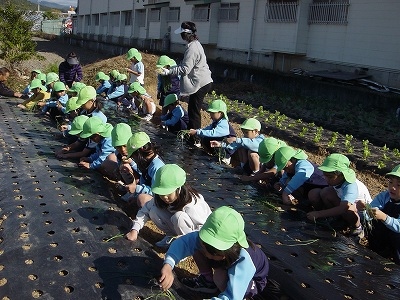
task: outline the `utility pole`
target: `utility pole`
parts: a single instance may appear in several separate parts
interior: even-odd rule
[[[41,0],[39,0],[37,1],[38,5],[37,3],[38,7],[37,11],[40,12],[40,4]]]

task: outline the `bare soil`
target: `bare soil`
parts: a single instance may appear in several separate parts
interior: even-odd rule
[[[40,69],[46,73],[62,62],[67,54],[72,51],[76,52],[82,64],[84,75],[83,82],[96,87],[95,74],[100,71],[107,73],[114,69],[124,72],[125,68],[130,66],[124,55],[113,57],[86,49],[73,47],[56,40],[47,40],[36,38],[38,52],[43,56],[43,60],[33,59],[19,64],[9,80],[8,85],[16,90],[21,90],[28,82],[30,71],[34,69]],[[326,146],[329,141],[322,141],[315,145],[310,136],[299,139],[299,130],[288,126],[284,129],[273,122],[264,124],[262,132],[265,136],[272,135],[284,140],[293,146],[301,148],[307,152],[310,160],[318,164],[332,151],[346,153],[343,147],[330,148]],[[232,99],[237,99],[253,105],[254,109],[250,114],[257,112],[257,108],[261,105],[260,96],[266,93],[272,93],[263,87],[248,83],[236,82],[226,82],[224,83],[215,83],[214,88],[217,94],[222,94]],[[357,177],[366,184],[370,191],[372,198],[386,188],[386,180],[377,170],[368,166],[368,162],[362,163],[362,159],[356,157],[354,166],[357,170]],[[158,56],[150,53],[143,53],[143,62],[145,66],[145,87],[148,93],[155,98],[157,82],[155,67]],[[161,233],[150,221],[142,234],[149,242],[154,243],[162,237]],[[243,107],[243,114],[238,112],[232,113],[230,120],[237,133],[241,136],[240,123],[247,117]],[[197,273],[197,269],[192,260],[188,260],[182,263],[181,272]],[[211,122],[207,112],[202,110],[202,125],[205,126]],[[303,118],[301,111],[298,116],[286,119],[287,124],[295,123],[297,118]],[[269,110],[273,111],[280,109],[269,104]],[[358,146],[362,144],[360,140],[354,139]],[[162,258],[164,253],[160,250],[159,254]],[[0,60],[0,65],[6,64]],[[369,127],[364,129],[368,131]]]

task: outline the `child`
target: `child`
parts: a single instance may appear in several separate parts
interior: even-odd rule
[[[60,81],[59,79],[59,75],[53,72],[49,72],[46,76],[46,83],[47,91],[50,92],[52,97],[56,96],[53,93],[53,87],[55,82]]]
[[[177,236],[186,234],[200,229],[205,222],[207,218],[211,213],[210,207],[206,202],[201,194],[190,185],[186,183],[186,172],[176,164],[166,164],[157,170],[151,189],[155,197],[148,202],[139,210],[133,223],[132,229],[125,237],[132,241],[136,240],[139,232],[150,218],[166,235],[162,240],[156,243],[156,246],[163,248],[168,248],[170,244]]]
[[[76,82],[68,89],[67,94],[71,97],[77,97],[79,92],[82,88],[86,86],[84,83],[80,82]]]
[[[46,86],[47,75],[45,73],[41,73],[37,75],[36,78],[36,79],[40,79],[43,86]]]
[[[54,84],[53,89],[54,92],[56,96],[57,97],[51,98],[43,105],[42,106],[41,114],[43,115],[47,113],[49,113],[50,108],[54,108],[58,109],[54,112],[54,115],[64,114],[66,110],[65,106],[68,100],[68,96],[66,93],[66,88],[64,83],[59,81]]]
[[[171,133],[176,133],[182,130],[186,130],[188,125],[188,114],[186,110],[179,104],[178,98],[176,94],[170,94],[165,97],[163,111],[165,111],[165,114],[161,115],[161,125],[166,127],[168,131],[173,132]]]
[[[306,159],[309,158],[303,150],[295,150],[293,147],[285,146],[280,148],[275,152],[274,157],[278,172],[284,170],[282,177],[274,186],[275,190],[282,193],[282,200],[285,205],[295,205],[299,204],[299,201],[306,201],[309,190],[316,188],[322,188],[327,186],[327,183],[323,176],[322,172]]]
[[[142,56],[139,51],[135,48],[132,48],[127,52],[126,59],[132,62],[132,64],[130,68],[126,68],[126,71],[131,74],[130,77],[130,83],[136,82],[140,82],[138,83],[143,86],[144,84],[144,65],[142,61]]]
[[[157,97],[160,106],[165,107],[164,102],[165,96],[172,94],[176,94],[178,97],[180,93],[180,79],[178,75],[167,75],[157,74]],[[162,55],[158,60],[156,66],[158,68],[162,68],[169,69],[173,66],[176,66],[176,62],[172,59],[165,55]]]
[[[260,167],[260,163],[258,151],[259,145],[264,139],[264,135],[260,134],[261,127],[261,123],[257,119],[253,118],[249,118],[244,121],[241,126],[242,131],[244,136],[243,138],[235,138],[233,142],[229,144],[222,142],[214,141],[210,141],[211,147],[223,147],[227,149],[230,153],[238,152],[240,163],[240,172],[253,175],[259,171]]]
[[[127,157],[122,158],[124,164],[120,171],[123,172],[133,174],[135,173],[132,165],[133,161],[137,164],[137,168],[140,173],[139,182],[134,181],[126,185],[127,192],[121,199],[128,202],[134,200],[139,208],[143,207],[145,203],[152,199],[151,185],[153,184],[156,171],[165,164],[158,154],[159,148],[150,142],[149,136],[144,132],[135,132],[130,138],[127,143]]]
[[[128,89],[127,82],[127,76],[124,74],[119,74],[116,79],[116,85],[115,89],[110,92],[110,89],[109,92],[105,98],[107,100],[111,100],[115,102],[118,102],[118,99],[126,94],[127,94]]]
[[[133,98],[133,99],[135,106],[133,107],[137,107],[140,115],[145,115],[142,119],[146,121],[150,121],[153,117],[153,116],[156,111],[156,106],[153,100],[149,94],[147,94],[146,90],[141,86],[139,82],[135,82],[130,85],[128,92]]]
[[[96,75],[95,80],[100,83],[100,86],[96,89],[96,93],[99,95],[107,94],[107,93],[111,86],[110,81],[109,83],[110,77],[103,72],[98,72]]]
[[[97,144],[90,141],[90,139],[85,139],[78,137],[78,139],[72,143],[63,147],[55,152],[55,156],[60,159],[66,159],[87,157],[95,152]],[[71,128],[68,133],[71,135],[75,135],[79,136],[79,135],[83,130],[83,124],[90,118],[84,115],[75,117],[71,124]]]
[[[120,73],[119,71],[114,69],[115,70],[110,71],[109,75],[110,79],[110,81],[109,81],[111,85],[108,91],[107,90],[107,94],[112,92],[116,88],[116,84],[117,78]]]
[[[111,171],[103,167],[103,164],[109,156],[115,152],[115,148],[111,145],[111,133],[113,126],[108,123],[104,123],[102,119],[96,116],[94,116],[87,119],[83,125],[82,132],[79,136],[84,139],[89,138],[93,142],[97,144],[96,148],[96,152],[88,157],[84,157],[80,158],[79,167],[83,168],[88,169],[98,170],[105,175],[108,176]]]
[[[21,98],[23,95],[22,93],[16,92],[15,92],[6,86],[5,83],[10,75],[10,70],[5,67],[0,67],[0,96],[11,97]]]
[[[201,144],[206,151],[212,152],[210,141],[221,141],[227,138],[227,142],[233,141],[236,136],[236,134],[233,128],[228,121],[227,111],[227,107],[225,103],[221,100],[213,100],[206,111],[209,112],[212,122],[212,123],[202,129],[190,129],[189,134],[193,136],[195,135],[201,138]],[[230,164],[230,157],[228,152],[224,160],[226,164]]]
[[[41,74],[41,71],[37,69],[33,70],[32,69],[30,76],[30,81],[32,81],[32,80],[37,78],[37,75]],[[22,94],[27,95],[29,97],[30,97],[34,94],[31,92],[30,85],[29,83],[22,92]]]
[[[261,164],[259,172],[255,174],[251,174],[251,176],[243,175],[241,178],[242,181],[266,181],[267,186],[271,186],[275,183],[274,179],[276,179],[278,174],[274,159],[274,155],[277,150],[283,146],[287,146],[285,142],[272,137],[267,137],[259,144],[258,151],[260,163]]]
[[[172,286],[174,279],[173,268],[179,261],[188,256],[193,255],[200,272],[199,276],[195,278],[185,278],[180,281],[192,291],[214,293],[220,291],[219,296],[212,299],[249,299],[262,292],[266,285],[269,269],[268,259],[262,250],[247,239],[244,230],[244,220],[238,212],[231,208],[224,206],[215,210],[207,219],[200,231],[191,232],[176,239],[171,245],[165,256],[164,264],[161,270],[160,285],[162,289],[166,290]]]
[[[315,210],[307,214],[307,218],[311,220],[329,217],[337,217],[341,216],[348,224],[352,230],[351,234],[355,235],[359,235],[363,233],[359,215],[356,206],[356,202],[360,200],[366,201],[367,203],[371,203],[371,197],[367,188],[363,183],[356,179],[356,174],[350,167],[350,161],[345,155],[334,153],[327,157],[319,168],[323,173],[329,186],[321,189],[321,188],[311,190],[308,195],[308,198]]]
[[[35,79],[31,81],[30,86],[31,90],[34,94],[29,98],[20,104],[17,105],[19,108],[31,110],[34,109],[35,106],[40,104],[44,105],[46,100],[50,98],[50,93],[48,93],[46,87],[42,85],[40,80],[39,79]]]
[[[97,97],[97,94],[95,89],[91,86],[85,86],[79,91],[78,98],[77,102],[75,107],[71,107],[74,109],[82,108],[84,110],[81,114],[85,114],[90,117],[91,116],[96,116],[102,119],[105,124],[107,122],[107,118],[101,110],[103,106],[101,99]]]
[[[384,256],[384,252],[388,247],[394,259],[394,262],[399,265],[400,263],[400,165],[397,165],[392,171],[386,174],[388,181],[388,186],[387,190],[377,195],[370,204],[371,209],[366,213],[366,217],[372,222],[371,230],[368,234],[368,240],[369,248]],[[357,208],[363,211],[366,207],[366,203],[362,200],[357,202]]]

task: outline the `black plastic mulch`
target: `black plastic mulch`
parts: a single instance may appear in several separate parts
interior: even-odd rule
[[[54,139],[55,127],[27,112],[22,112],[14,105],[18,102],[2,100],[0,104],[1,131],[0,140],[1,153],[0,236],[0,297],[14,299],[76,299],[84,297],[88,299],[151,299],[161,292],[150,283],[151,279],[158,276],[162,261],[153,250],[151,244],[141,238],[136,243],[130,243],[118,235],[125,233],[131,227],[131,221],[120,208],[119,202],[99,174],[77,168],[75,163],[57,160],[52,152],[63,143]],[[217,158],[209,156],[197,149],[191,149],[173,136],[149,123],[130,122],[136,130],[146,131],[154,141],[161,146],[165,163],[179,163],[187,172],[189,182],[200,191],[213,208],[225,205],[233,207],[244,216],[248,236],[263,249],[270,259],[270,276],[279,291],[293,299],[397,299],[400,286],[399,267],[359,245],[356,240],[308,222],[302,212],[289,210],[278,212],[261,204],[261,193],[251,185],[241,183],[228,167],[219,165]],[[177,286],[172,291],[177,299],[198,299],[200,295],[193,295]],[[112,124],[121,119],[110,117]],[[256,299],[268,299],[267,295]]]

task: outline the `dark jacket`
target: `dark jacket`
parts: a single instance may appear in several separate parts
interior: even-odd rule
[[[7,87],[3,81],[0,81],[0,95],[3,96],[10,97],[14,97],[14,91]]]
[[[74,82],[79,82],[81,81],[83,76],[82,71],[81,65],[80,64],[74,65],[69,65],[66,60],[59,65],[59,80],[64,83],[71,87],[73,81]]]

